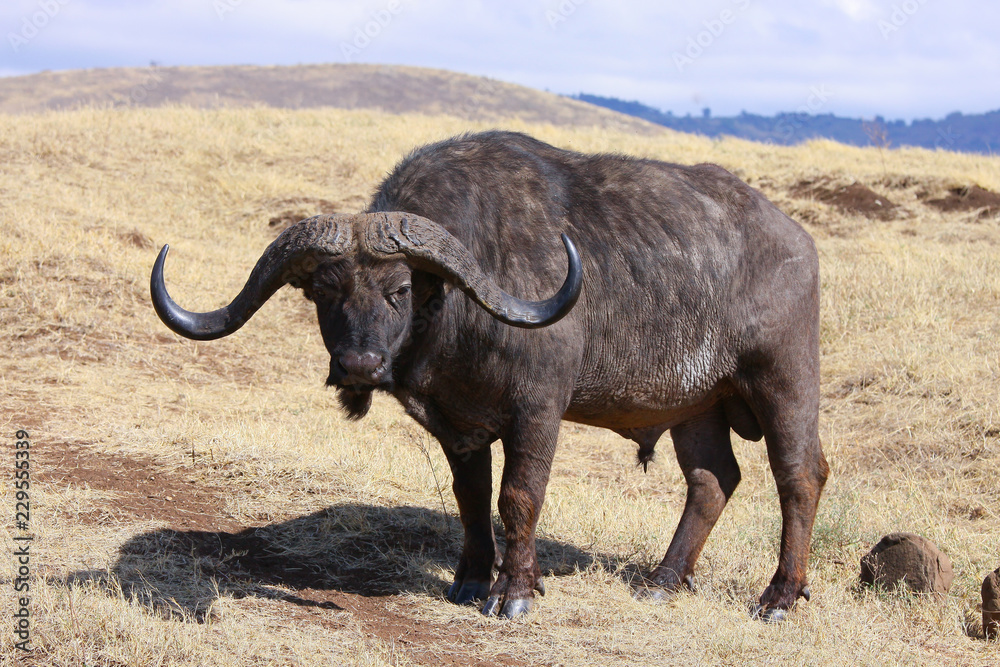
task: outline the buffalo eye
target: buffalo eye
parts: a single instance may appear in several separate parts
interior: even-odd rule
[[[411,285],[405,284],[400,286],[393,291],[386,294],[385,297],[393,306],[398,306],[409,296],[411,289]]]
[[[307,297],[314,301],[318,301],[331,302],[337,300],[339,296],[339,290],[334,286],[326,284],[313,284],[307,292]]]

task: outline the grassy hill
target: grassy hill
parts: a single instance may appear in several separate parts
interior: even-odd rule
[[[445,114],[480,121],[518,118],[531,123],[609,128],[649,134],[661,131],[654,124],[554,94],[496,80],[447,71],[415,67],[354,64],[327,64],[323,65],[275,66],[158,67],[52,71],[20,77],[0,78],[0,113],[29,113],[52,109],[72,109],[84,106],[113,106],[156,107],[170,104],[206,108],[223,108],[264,106],[295,109],[325,107],[348,109],[373,109],[394,113]]]
[[[0,357],[5,441],[24,428],[32,438],[32,657],[18,658],[24,665],[146,667],[153,665],[670,665],[737,664],[981,665],[995,663],[997,647],[982,640],[977,606],[982,578],[1000,564],[1000,361],[1000,222],[988,196],[1000,191],[1000,159],[920,150],[876,151],[817,141],[800,147],[773,147],[732,139],[712,140],[663,130],[650,136],[608,128],[364,110],[241,108],[127,108],[0,115]],[[363,422],[348,422],[323,384],[329,364],[309,302],[284,288],[236,335],[209,343],[180,339],[159,323],[148,301],[149,268],[161,243],[173,245],[166,278],[176,300],[201,311],[227,303],[284,219],[323,210],[358,211],[379,180],[415,145],[497,125],[522,130],[557,145],[584,151],[616,151],[681,162],[715,161],[740,175],[801,221],[817,240],[822,266],[822,438],[832,472],[818,515],[809,573],[813,597],[776,628],[751,619],[746,608],[766,584],[775,566],[781,515],[763,444],[733,439],[744,480],[710,538],[696,571],[697,590],[658,605],[632,599],[628,581],[661,560],[684,503],[685,486],[666,436],[647,475],[635,466],[635,445],[607,431],[564,423],[539,532],[539,554],[548,592],[525,621],[505,624],[443,600],[462,541],[447,465],[436,443],[390,399],[379,399]],[[951,555],[957,576],[949,597],[939,600],[857,588],[858,560],[883,534],[900,530],[922,533]],[[0,632],[0,663],[15,662],[15,635]],[[12,581],[14,560],[0,559],[0,577]],[[16,503],[10,483],[0,493],[11,515]]]

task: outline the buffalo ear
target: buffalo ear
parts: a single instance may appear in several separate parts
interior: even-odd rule
[[[353,421],[359,420],[365,416],[371,408],[372,398],[372,391],[367,391],[357,392],[342,388],[338,392],[339,401],[341,405],[348,413],[347,417]]]

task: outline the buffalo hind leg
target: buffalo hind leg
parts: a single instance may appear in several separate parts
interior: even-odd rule
[[[658,598],[666,591],[673,591],[685,584],[692,588],[694,567],[708,536],[740,481],[740,470],[732,449],[729,426],[721,405],[716,405],[705,413],[670,430],[677,458],[687,483],[685,508],[665,556],[649,577],[653,587],[641,589],[637,595]]]
[[[464,530],[464,544],[453,582],[446,594],[448,600],[457,604],[465,604],[473,601],[486,599],[493,580],[493,568],[500,564],[491,515],[492,475],[489,443],[471,451],[466,448],[443,446],[453,475],[453,488]]]
[[[818,379],[802,377],[788,382],[768,382],[769,389],[758,398],[755,412],[764,432],[770,466],[776,483],[782,514],[782,528],[778,567],[769,585],[762,594],[755,613],[767,621],[781,621],[799,597],[810,598],[806,575],[812,530],[821,492],[830,471],[821,449],[818,431]]]
[[[560,412],[550,419],[537,419],[519,425],[503,438],[505,461],[498,503],[498,509],[505,528],[506,549],[497,579],[481,612],[487,616],[499,615],[506,618],[513,618],[529,611],[535,590],[544,595],[544,588],[535,548],[535,532],[544,498],[558,435]]]

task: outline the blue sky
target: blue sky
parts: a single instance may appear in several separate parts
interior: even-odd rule
[[[343,62],[402,64],[456,70],[568,94],[584,92],[635,100],[682,115],[710,107],[714,115],[805,110],[857,117],[939,118],[954,110],[971,113],[1000,109],[1000,3],[983,0],[771,0],[707,0],[698,3],[673,1],[549,0],[470,1],[444,0],[172,0],[5,0],[0,7],[0,75],[19,75],[43,70],[145,65],[284,64]]]

